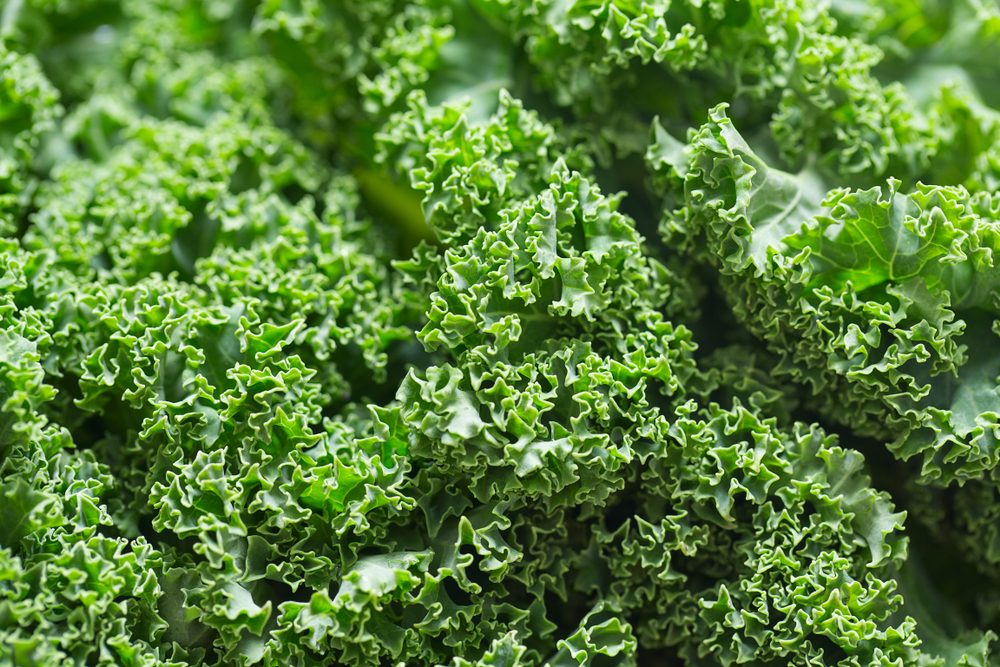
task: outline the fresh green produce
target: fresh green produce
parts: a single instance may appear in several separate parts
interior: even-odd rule
[[[1000,3],[982,0],[0,0],[0,667],[394,666],[977,667],[1000,665],[1000,75]]]

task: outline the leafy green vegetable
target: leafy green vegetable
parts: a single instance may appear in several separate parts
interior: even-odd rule
[[[999,9],[992,0],[674,0],[178,0],[11,0],[0,7],[0,665],[568,667],[586,665],[989,667],[1000,622],[1000,279],[1000,100],[995,93]]]

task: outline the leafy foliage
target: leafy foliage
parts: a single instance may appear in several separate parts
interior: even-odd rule
[[[989,1],[640,0],[238,0],[12,0],[0,12],[0,665],[572,667],[582,665],[985,667],[996,663],[1000,546],[1000,273],[1000,143],[995,65],[999,10]]]

